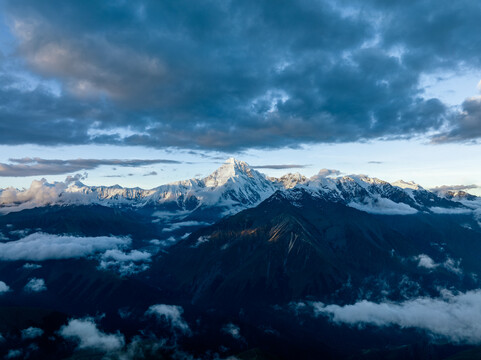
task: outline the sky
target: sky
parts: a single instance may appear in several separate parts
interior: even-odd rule
[[[404,0],[346,0],[288,1],[280,0],[138,1],[0,0],[0,187],[27,187],[34,178],[61,181],[78,173],[86,185],[114,185],[149,188],[171,181],[208,175],[231,155],[245,161],[271,176],[297,171],[309,176],[323,168],[338,169],[344,174],[360,173],[390,181],[412,180],[427,188],[445,185],[466,185],[472,193],[480,194],[481,172],[479,164],[481,128],[481,3],[476,0],[420,0],[412,3]]]

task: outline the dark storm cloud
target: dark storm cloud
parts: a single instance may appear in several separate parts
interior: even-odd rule
[[[96,143],[138,145],[158,148],[173,147],[227,151],[251,148],[290,147],[305,143],[362,141],[372,139],[409,138],[447,128],[435,141],[475,139],[481,136],[479,101],[468,100],[463,104],[464,112],[456,114],[439,100],[426,98],[419,81],[422,75],[473,69],[480,66],[481,5],[474,1],[423,0],[413,4],[403,1],[352,0],[332,1],[210,1],[199,3],[179,1],[82,2],[17,0],[6,2],[4,13],[17,42],[16,54],[37,77],[55,81],[62,90],[58,93],[43,85],[27,87],[28,81],[13,74],[6,65],[15,60],[3,56],[0,74],[0,144],[34,143],[47,145]]]
[[[433,138],[433,142],[437,143],[441,143],[457,141],[472,141],[481,138],[481,97],[477,98],[470,98],[465,100],[462,104],[462,110],[459,114],[454,114],[454,121],[455,126],[449,131],[438,135]]]
[[[307,165],[287,164],[281,164],[277,165],[264,165],[252,166],[252,168],[257,169],[298,169],[305,168],[308,166]]]
[[[49,175],[65,174],[75,172],[82,170],[88,170],[98,168],[99,166],[112,165],[127,167],[136,167],[157,164],[181,164],[178,161],[162,159],[135,159],[131,160],[111,159],[81,159],[63,160],[53,159],[31,158],[23,158],[19,159],[9,159],[10,163],[0,163],[0,177],[21,177],[26,176]],[[81,178],[73,180],[79,180]]]

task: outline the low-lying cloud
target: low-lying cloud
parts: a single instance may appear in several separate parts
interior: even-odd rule
[[[425,254],[421,254],[412,258],[418,262],[418,267],[425,268],[429,270],[433,270],[439,268],[443,268],[453,273],[462,276],[463,272],[460,266],[461,260],[457,261],[453,259],[448,257],[443,263],[436,263],[432,258]]]
[[[83,319],[72,319],[59,330],[59,334],[66,339],[74,340],[78,345],[78,349],[94,349],[107,352],[119,350],[124,346],[125,342],[124,336],[118,332],[114,334],[107,334],[99,330],[93,318],[88,317]]]
[[[118,272],[122,276],[132,275],[143,271],[148,270],[152,255],[148,252],[133,250],[128,253],[117,249],[112,249],[106,251],[100,258],[100,262],[99,269],[112,270]]]
[[[33,339],[41,336],[45,333],[44,332],[42,329],[34,327],[30,327],[21,331],[21,336],[23,340],[29,339]]]
[[[421,267],[428,269],[434,269],[438,267],[439,265],[440,264],[436,264],[432,258],[425,254],[421,254],[419,255],[414,257],[414,260],[418,261],[418,266]]]
[[[6,282],[0,281],[0,295],[9,291],[10,291],[10,287],[5,283]]]
[[[9,261],[23,260],[32,261],[41,261],[55,259],[65,259],[86,257],[90,255],[112,249],[121,248],[130,245],[131,239],[127,237],[102,236],[100,237],[81,237],[62,235],[55,235],[43,233],[34,233],[19,240],[4,243],[0,243],[0,260]]]
[[[210,223],[197,221],[186,221],[182,222],[178,222],[171,225],[170,226],[163,229],[162,232],[170,232],[178,230],[184,227],[202,226],[206,226],[211,225]]]
[[[175,305],[158,304],[150,306],[145,315],[149,315],[157,317],[160,320],[167,322],[173,329],[177,329],[186,334],[190,334],[190,329],[188,325],[183,318],[182,315],[184,311],[182,307]]]
[[[382,327],[397,326],[404,328],[416,328],[426,330],[432,337],[444,339],[454,343],[477,345],[481,344],[481,289],[455,294],[444,290],[439,298],[421,297],[398,303],[392,302],[385,302],[379,303],[363,300],[351,305],[342,306],[333,304],[329,305],[318,302],[311,303],[315,316],[327,316],[333,323],[361,327],[368,325]]]
[[[23,351],[19,349],[10,349],[5,357],[5,359],[12,359],[19,358],[23,355]]]
[[[24,290],[27,292],[34,292],[32,293],[42,292],[47,290],[47,287],[45,283],[45,280],[40,278],[33,278],[29,280],[29,282],[25,285]]]
[[[402,203],[397,203],[389,199],[384,198],[380,197],[377,197],[373,199],[370,198],[366,199],[364,203],[356,202],[352,201],[347,205],[358,210],[373,214],[384,215],[409,215],[417,213],[418,211],[406,204]]]
[[[436,214],[455,214],[453,215],[460,214],[468,214],[473,212],[473,210],[469,208],[450,208],[436,207],[432,207],[428,209]]]
[[[240,327],[232,323],[229,323],[222,327],[222,331],[227,334],[231,336],[235,339],[238,340],[242,340],[243,338],[241,335],[240,331]]]
[[[25,263],[22,267],[23,269],[30,270],[34,270],[42,268],[42,265],[38,264],[30,263]]]

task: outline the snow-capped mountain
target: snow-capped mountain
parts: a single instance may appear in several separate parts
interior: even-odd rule
[[[314,196],[325,200],[342,203],[362,211],[378,214],[391,215],[407,215],[416,213],[420,211],[430,212],[442,209],[465,208],[465,204],[453,201],[426,190],[420,186],[411,182],[398,181],[392,184],[382,180],[362,175],[353,175],[338,177],[324,176],[322,170],[319,175],[314,176],[307,180],[299,183],[290,189],[285,190],[287,195],[293,198],[299,197],[301,190],[309,192]]]
[[[87,186],[78,181],[70,184],[60,183],[49,184],[45,181],[35,181],[28,190],[5,189],[0,192],[0,209],[6,212],[47,205],[98,204],[106,206],[129,206],[135,208],[151,208],[164,211],[190,213],[197,212],[206,207],[215,208],[213,219],[257,205],[277,191],[282,191],[295,198],[297,192],[301,189],[323,199],[343,203],[363,211],[381,214],[411,214],[421,211],[443,211],[441,209],[466,208],[466,200],[475,200],[477,197],[456,195],[449,192],[439,193],[431,192],[412,182],[399,181],[392,183],[362,175],[339,176],[324,169],[315,176],[308,178],[298,173],[285,175],[279,178],[268,177],[252,168],[245,162],[230,158],[210,175],[202,179],[192,179],[174,182],[151,189],[125,188],[118,186]]]
[[[247,207],[255,205],[272,194],[278,187],[264,175],[253,169],[246,163],[230,157],[226,162],[210,175],[202,179],[192,179],[174,182],[149,190],[145,190],[137,188],[130,189],[117,186],[111,187],[89,187],[82,184],[78,184],[68,188],[65,193],[81,193],[109,204],[122,203],[137,206],[157,206],[168,203],[175,203],[180,210],[194,210],[200,206],[218,206],[228,208]]]

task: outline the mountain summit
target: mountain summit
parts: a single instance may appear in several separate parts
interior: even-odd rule
[[[205,186],[210,187],[217,187],[225,185],[229,180],[233,181],[242,177],[255,178],[266,178],[259,173],[251,168],[246,162],[240,161],[232,157],[231,157],[221,166],[210,175],[203,179]]]

